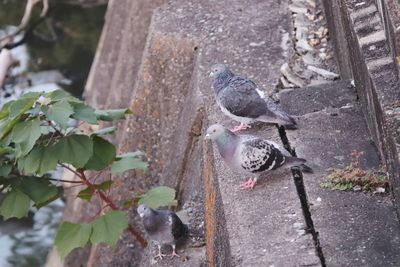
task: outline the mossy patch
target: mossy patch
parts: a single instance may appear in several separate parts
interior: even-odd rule
[[[355,191],[376,192],[378,188],[382,188],[386,190],[389,186],[388,181],[386,174],[382,171],[368,170],[368,171],[361,168],[359,162],[359,158],[365,153],[361,152],[353,151],[351,155],[352,157],[352,162],[348,166],[343,169],[334,169],[331,174],[326,177],[326,182],[322,183],[321,186],[332,190],[346,191],[350,190]]]

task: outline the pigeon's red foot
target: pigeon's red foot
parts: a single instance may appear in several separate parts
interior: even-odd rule
[[[179,259],[180,255],[175,252],[175,251],[174,249],[170,257],[172,260],[174,257],[178,257]]]
[[[162,254],[161,249],[160,245],[159,247],[158,245],[158,252],[159,250],[158,254],[153,258],[155,259],[160,258],[162,261],[163,257],[168,256],[166,254]]]
[[[257,178],[250,178],[249,180],[244,183],[243,182],[240,186],[241,189],[248,190],[246,189],[250,190],[254,189],[255,185],[256,187],[257,182]]]
[[[168,255],[164,254],[163,254],[160,252],[153,258],[156,259],[158,258],[162,260],[163,258],[164,257]]]
[[[251,128],[251,126],[247,124],[242,123],[238,126],[236,126],[232,129],[229,129],[233,132],[236,132],[250,128]]]

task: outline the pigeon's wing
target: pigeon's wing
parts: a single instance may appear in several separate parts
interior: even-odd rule
[[[173,234],[175,240],[177,240],[187,235],[188,230],[187,227],[174,212],[170,212],[168,216],[168,222],[171,227],[171,228],[172,236]]]
[[[267,106],[264,100],[257,91],[257,86],[250,80],[236,76],[230,80],[229,84],[222,90],[218,93],[218,99],[223,107],[227,109],[231,113],[236,116],[250,118],[257,118],[270,112],[267,108]]]
[[[151,235],[153,235],[159,233],[164,227],[166,223],[166,221],[161,215],[160,217],[160,212],[156,211],[154,212],[156,213],[150,216],[147,216],[143,218],[143,224],[146,231]]]
[[[241,150],[239,155],[242,168],[248,171],[255,173],[263,171],[272,170],[277,168],[281,166],[285,163],[285,156],[281,153],[279,149],[272,144],[265,140],[257,138],[253,138],[244,141],[241,146]]]

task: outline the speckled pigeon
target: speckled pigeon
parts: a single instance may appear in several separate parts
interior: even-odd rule
[[[142,219],[144,227],[149,236],[150,239],[155,241],[157,244],[159,252],[155,258],[159,258],[162,259],[162,257],[167,255],[161,253],[161,245],[171,245],[173,249],[171,256],[172,259],[175,256],[179,257],[175,250],[177,241],[185,237],[188,233],[188,229],[186,225],[182,223],[179,217],[173,212],[169,210],[155,210],[144,204],[138,207],[137,211],[139,215]]]
[[[240,122],[240,126],[236,126],[232,131],[235,132],[251,127],[247,124],[257,121],[260,121],[268,123],[274,123],[283,126],[288,129],[296,129],[296,123],[295,119],[281,109],[279,105],[274,102],[270,97],[264,96],[263,92],[258,89],[256,84],[251,80],[234,75],[225,64],[216,64],[211,68],[210,77],[214,77],[213,87],[218,105],[224,113],[233,119]]]
[[[304,172],[312,172],[312,169],[304,164],[306,160],[301,158],[293,157],[285,155],[280,149],[278,145],[271,141],[263,139],[250,135],[238,135],[219,124],[214,124],[208,128],[206,138],[213,140],[217,145],[219,151],[222,157],[228,166],[243,173],[251,173],[256,175],[256,178],[251,178],[240,186],[243,189],[253,189],[257,182],[258,178],[262,173],[277,169],[277,168],[299,166]]]

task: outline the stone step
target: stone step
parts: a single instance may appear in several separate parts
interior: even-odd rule
[[[397,218],[390,194],[383,195],[373,195],[372,193],[332,191],[321,187],[322,183],[326,182],[325,177],[331,173],[332,168],[342,169],[350,165],[352,151],[356,150],[365,154],[360,159],[360,164],[366,170],[380,168],[378,154],[368,130],[359,105],[355,100],[354,89],[349,82],[340,81],[331,85],[311,88],[303,88],[282,93],[281,98],[282,103],[295,115],[303,115],[298,119],[299,129],[295,131],[288,131],[287,134],[292,146],[294,146],[298,155],[307,159],[314,170],[314,175],[305,175],[305,184],[308,191],[309,201],[313,204],[311,209],[315,227],[319,233],[320,242],[325,258],[327,266],[398,266],[400,259],[398,251],[400,244],[400,232]],[[304,115],[300,108],[309,109],[307,102],[316,107],[315,111]],[[319,100],[312,95],[322,96],[323,105],[319,106]],[[327,99],[333,102],[328,104]]]

